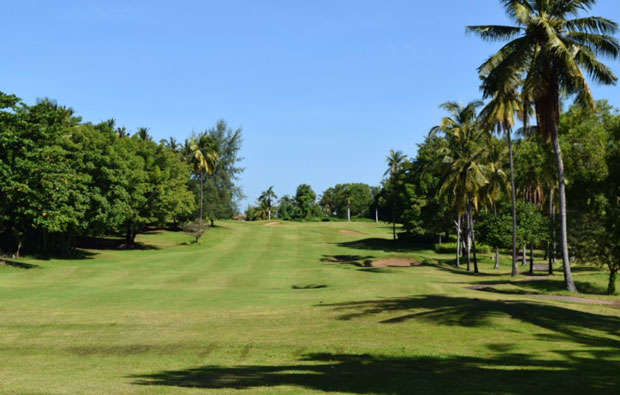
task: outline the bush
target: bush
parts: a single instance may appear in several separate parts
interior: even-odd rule
[[[438,253],[456,253],[457,245],[456,241],[451,243],[434,244],[434,251]],[[490,253],[493,249],[489,246],[484,244],[480,244],[476,243],[476,253]]]

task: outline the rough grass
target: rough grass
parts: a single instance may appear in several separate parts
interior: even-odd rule
[[[618,393],[620,364],[620,310],[615,306],[538,299],[528,295],[535,293],[563,294],[560,275],[538,282],[513,282],[509,276],[509,261],[504,257],[500,269],[493,270],[491,256],[484,256],[479,277],[452,267],[453,256],[392,243],[390,226],[359,222],[345,226],[364,235],[341,234],[342,223],[283,223],[279,226],[226,222],[208,231],[202,245],[179,245],[192,239],[181,233],[155,232],[139,236],[138,241],[153,248],[131,251],[87,251],[77,260],[23,260],[24,266],[0,266],[0,392],[11,393],[193,393],[205,392],[292,393],[314,392],[403,394],[418,393]],[[615,301],[620,299],[597,294],[606,285],[606,274],[595,268],[576,268],[575,279],[592,293],[582,297]],[[408,257],[424,263],[414,268],[367,268],[364,262],[387,257]],[[473,285],[490,285],[484,290],[467,288]]]

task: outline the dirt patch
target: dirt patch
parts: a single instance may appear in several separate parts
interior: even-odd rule
[[[281,225],[281,222],[276,221],[274,222],[270,222],[264,225],[266,226],[270,226]]]
[[[381,259],[370,262],[370,266],[373,267],[383,268],[384,267],[405,267],[418,266],[422,264],[414,259],[406,258],[387,258],[385,259]]]
[[[356,231],[345,229],[341,229],[340,232],[341,233],[349,235],[363,235],[364,233]]]

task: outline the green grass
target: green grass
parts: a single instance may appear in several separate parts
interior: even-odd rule
[[[192,239],[183,233],[155,232],[138,236],[138,241],[152,248],[132,251],[88,251],[81,260],[23,260],[31,269],[0,265],[0,391],[6,393],[193,393],[206,392],[296,393],[312,392],[408,394],[413,393],[617,393],[620,389],[620,310],[614,305],[585,304],[535,298],[528,293],[561,293],[561,274],[540,282],[510,283],[508,260],[504,256],[500,269],[493,270],[491,255],[484,256],[479,277],[451,267],[452,255],[392,244],[390,225],[361,222],[287,223],[268,227],[265,222],[250,223],[225,222],[208,231],[202,245],[180,245]],[[597,295],[606,283],[606,274],[596,268],[576,268],[575,277],[579,285],[590,284],[588,298],[618,301],[618,297]],[[425,265],[407,268],[365,268],[363,261],[393,256],[413,257]],[[489,285],[486,291],[466,288],[482,282]],[[340,229],[354,230],[362,234],[343,234]]]

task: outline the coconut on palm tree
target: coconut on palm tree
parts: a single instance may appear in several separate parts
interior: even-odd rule
[[[617,78],[611,69],[598,60],[597,56],[619,57],[620,43],[612,36],[618,29],[617,23],[602,17],[580,16],[582,12],[590,10],[596,0],[502,0],[501,2],[510,18],[515,22],[517,26],[484,25],[467,27],[467,31],[476,34],[489,41],[511,40],[480,66],[479,71],[484,77],[482,88],[485,96],[490,97],[522,80],[523,89],[534,101],[539,129],[547,139],[552,141],[557,164],[561,229],[561,247],[566,289],[576,291],[570,268],[568,252],[564,168],[559,141],[558,130],[560,111],[560,93],[575,95],[578,102],[589,107],[594,107],[594,101],[584,71],[593,81],[604,84],[616,84]]]

